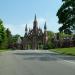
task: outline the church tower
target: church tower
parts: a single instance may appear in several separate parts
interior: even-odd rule
[[[47,46],[48,40],[48,36],[47,32],[46,21],[44,27],[44,33],[41,28],[38,27],[38,21],[36,17],[36,13],[34,19],[33,24],[33,28],[32,29],[28,29],[27,27],[27,23],[25,29],[25,35],[23,39],[22,40],[22,48],[28,50],[26,49],[31,49],[36,50],[37,49],[41,49],[45,46]]]
[[[35,16],[33,24],[33,28],[35,31],[38,27],[38,23],[36,17],[36,13]]]
[[[27,27],[27,23],[25,29],[25,36],[27,36],[28,31]]]
[[[44,30],[44,44],[45,46],[48,42],[48,38],[47,29],[46,23],[45,21]]]

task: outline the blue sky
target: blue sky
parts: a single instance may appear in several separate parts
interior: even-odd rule
[[[62,3],[62,1],[60,0],[0,0],[0,17],[3,21],[4,22],[4,26],[7,28],[11,28],[10,29],[12,33],[13,34],[17,34],[24,35],[25,24],[28,24],[28,27],[32,28],[33,25],[32,25],[34,18],[35,13],[36,13],[39,26],[38,24],[38,26],[42,28],[43,28],[45,20],[47,22],[47,26],[48,30],[55,32],[58,32],[58,28],[61,26],[58,24],[58,18],[56,17],[56,13],[60,7]]]

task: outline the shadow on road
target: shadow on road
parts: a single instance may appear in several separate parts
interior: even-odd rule
[[[23,56],[23,59],[26,60],[33,60],[46,61],[56,61],[57,59],[51,56],[54,55],[54,56],[58,54],[48,53],[14,53],[14,54]]]
[[[29,53],[25,52],[27,53],[13,53],[16,55],[23,56],[23,59],[26,60],[33,60],[46,61],[57,61],[58,59],[69,60],[75,60],[75,56],[72,56],[62,55],[55,53]]]

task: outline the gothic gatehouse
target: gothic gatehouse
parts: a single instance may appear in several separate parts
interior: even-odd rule
[[[21,49],[24,49],[25,50],[25,49],[42,49],[47,43],[48,42],[47,27],[46,27],[46,21],[44,26],[44,31],[41,28],[38,28],[38,22],[35,14],[35,15],[34,21],[33,21],[33,29],[30,29],[28,31],[27,24],[26,24],[26,27],[25,27],[25,34],[24,37],[22,38],[22,41],[20,40],[20,38],[18,39],[18,46],[21,47]],[[19,42],[19,41],[21,41]],[[21,42],[21,43],[20,43]]]

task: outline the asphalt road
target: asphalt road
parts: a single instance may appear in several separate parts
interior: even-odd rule
[[[39,51],[35,50],[31,50],[27,51],[28,50],[24,51],[26,50],[17,50],[15,51],[9,51],[1,53],[0,54],[0,75],[75,75],[75,57],[60,55],[56,53],[51,52],[46,50],[47,51],[43,51],[37,50]]]

